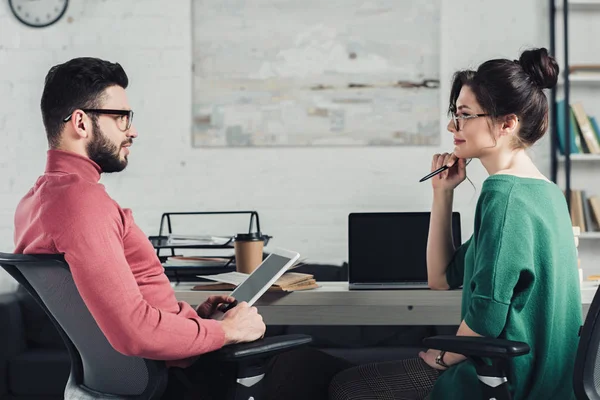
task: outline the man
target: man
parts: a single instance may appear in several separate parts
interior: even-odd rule
[[[226,296],[212,296],[195,310],[189,304],[177,301],[160,261],[146,236],[134,222],[131,210],[121,208],[98,182],[101,174],[121,171],[127,167],[131,144],[138,135],[133,123],[133,113],[127,99],[128,77],[120,65],[93,58],[77,58],[49,69],[41,101],[41,109],[49,145],[45,172],[18,205],[15,216],[15,253],[32,254],[50,254],[63,253],[70,267],[74,281],[82,298],[107,339],[116,350],[127,355],[166,361],[169,371],[169,384],[163,397],[167,399],[180,398],[184,395],[202,398],[210,382],[203,381],[203,371],[210,367],[194,361],[200,355],[228,344],[255,341],[265,334],[265,325],[256,308],[242,302],[226,313],[221,321],[207,319],[219,304],[234,302],[233,298]],[[311,350],[284,353],[270,364],[265,384],[268,399],[325,399],[330,380],[337,372],[350,366],[348,362]]]
[[[126,96],[128,78],[120,65],[92,58],[78,58],[52,68],[47,75],[41,102],[41,108],[49,145],[45,172],[18,205],[15,216],[15,252],[24,254],[63,253],[71,269],[74,281],[87,307],[112,346],[118,351],[126,355],[165,360],[168,366],[184,368],[190,366],[196,357],[228,344],[253,341],[264,335],[265,324],[255,308],[242,303],[226,313],[222,321],[207,319],[219,304],[233,302],[230,296],[213,296],[195,310],[190,305],[178,301],[152,246],[134,221],[130,210],[121,208],[106,192],[104,186],[98,183],[101,173],[120,172],[127,166],[130,147],[138,134],[132,123],[133,115]]]

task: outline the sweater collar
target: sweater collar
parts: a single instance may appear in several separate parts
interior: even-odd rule
[[[95,162],[88,158],[69,151],[50,149],[47,153],[46,173],[53,172],[59,172],[71,174],[76,174],[88,181],[95,183],[99,182],[102,170]]]

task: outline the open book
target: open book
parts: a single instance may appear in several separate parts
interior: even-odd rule
[[[286,292],[311,289],[319,287],[313,275],[294,272],[285,272],[267,291]],[[232,290],[246,279],[250,275],[237,272],[231,272],[222,274],[197,276],[199,277],[215,281],[215,283],[202,284],[194,286],[191,290]]]

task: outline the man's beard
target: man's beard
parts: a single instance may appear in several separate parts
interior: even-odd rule
[[[88,157],[98,165],[104,173],[120,172],[127,166],[128,162],[126,155],[123,160],[120,157],[120,153],[121,147],[118,147],[105,136],[98,125],[96,121],[93,121],[93,135],[92,139],[88,144],[86,149],[88,154]],[[128,139],[121,144],[121,146],[132,142],[132,140]]]

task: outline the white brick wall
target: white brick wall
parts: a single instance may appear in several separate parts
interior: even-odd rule
[[[147,234],[156,234],[162,211],[254,209],[259,211],[264,232],[274,235],[273,245],[296,249],[311,260],[337,263],[347,259],[347,213],[354,211],[401,211],[428,210],[431,201],[430,186],[416,182],[428,170],[432,153],[451,149],[451,135],[445,132],[445,114],[441,123],[442,147],[436,148],[241,149],[192,149],[190,145],[191,95],[191,0],[153,0],[105,1],[84,0],[71,3],[66,16],[54,26],[39,30],[24,27],[11,15],[6,2],[0,2],[0,137],[2,144],[0,159],[0,251],[12,251],[12,215],[17,202],[44,170],[46,143],[39,107],[44,76],[51,66],[77,56],[94,56],[120,62],[130,77],[129,97],[136,114],[136,125],[140,134],[133,147],[128,169],[123,173],[102,178],[109,192],[122,206],[132,208],[137,222]],[[472,66],[491,57],[516,58],[522,48],[547,44],[546,2],[511,0],[500,2],[461,0],[442,0],[442,105],[446,104],[450,78],[455,69]],[[476,197],[468,183],[459,190],[455,208],[463,213],[464,236],[470,235]],[[240,228],[232,222],[223,227],[215,218],[202,223],[196,222],[185,227],[203,232],[224,233]],[[483,169],[474,163],[469,168],[470,177],[478,186],[486,178]],[[547,170],[548,146],[544,143],[534,154]]]

